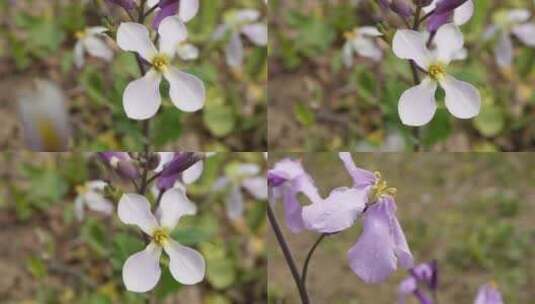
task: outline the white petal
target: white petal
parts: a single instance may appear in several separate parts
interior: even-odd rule
[[[360,34],[360,35],[374,37],[378,37],[383,36],[383,32],[382,34],[376,27],[372,26],[365,26],[358,28],[357,32]]]
[[[242,182],[242,185],[255,199],[260,200],[267,200],[268,196],[268,189],[266,177],[258,176],[257,177],[253,177],[247,178]]]
[[[230,191],[225,201],[226,207],[227,216],[231,219],[233,220],[238,218],[242,216],[244,211],[244,207],[243,196],[239,187],[237,186],[233,186]]]
[[[151,242],[145,249],[132,255],[128,258],[123,266],[122,273],[122,278],[127,290],[134,292],[146,292],[154,288],[159,280],[161,275],[161,271],[159,263],[161,252],[161,247],[156,246]]]
[[[483,40],[487,41],[494,37],[497,33],[499,29],[499,27],[495,25],[489,25],[485,30],[483,34]]]
[[[468,0],[463,4],[456,9],[454,11],[454,15],[453,19],[455,24],[458,25],[462,25],[468,22],[472,17],[474,13],[474,3],[472,0]]]
[[[513,46],[512,41],[509,35],[506,31],[502,31],[497,42],[497,44],[494,51],[495,51],[496,60],[498,65],[503,68],[506,68],[512,65],[513,59]]]
[[[234,32],[232,35],[230,40],[225,50],[226,60],[227,64],[232,67],[238,67],[242,65],[244,55],[244,51],[243,46],[239,33]]]
[[[85,63],[84,52],[84,46],[83,41],[79,40],[75,45],[74,52],[74,61],[77,68],[81,68],[84,64]]]
[[[150,62],[157,51],[155,47],[150,38],[148,29],[143,25],[138,23],[128,22],[123,22],[119,27],[117,33],[117,43],[120,48],[126,51],[130,51],[138,53],[141,57]]]
[[[82,221],[84,217],[84,200],[82,195],[78,195],[75,200],[75,207],[74,209],[75,215],[78,221]]]
[[[88,35],[93,35],[102,34],[108,31],[108,28],[101,26],[97,26],[95,27],[91,27],[85,30]]]
[[[162,171],[164,167],[168,163],[174,158],[175,152],[158,152],[158,153],[160,160],[160,161],[157,168],[153,170],[155,171],[154,172],[158,173]]]
[[[123,94],[123,106],[128,117],[132,119],[141,120],[149,119],[155,115],[160,107],[161,103],[161,98],[159,89],[161,78],[160,74],[151,70],[143,77],[129,83]]]
[[[166,191],[162,196],[158,212],[160,216],[159,221],[161,226],[169,229],[170,230],[174,229],[180,218],[185,215],[194,215],[197,209],[195,204],[192,203],[187,197],[184,191],[177,188],[173,188]]]
[[[244,9],[237,11],[237,12],[235,16],[235,21],[238,23],[248,23],[253,22],[259,19],[260,15],[260,12],[256,10],[252,9]]]
[[[188,22],[189,21],[196,16],[199,10],[199,0],[181,0],[180,3],[179,11],[179,15],[180,19],[184,22]]]
[[[202,255],[194,249],[180,245],[179,243],[171,239],[164,248],[165,252],[169,255],[170,260],[169,269],[173,277],[182,284],[189,285],[196,284],[203,280],[206,270],[206,266],[205,261]]]
[[[192,166],[184,171],[183,170],[182,177],[182,181],[186,184],[191,184],[199,179],[202,174],[204,167],[204,162],[201,160],[196,163]]]
[[[170,58],[174,57],[178,43],[182,42],[186,40],[188,36],[187,28],[178,16],[169,16],[162,20],[159,26],[158,31],[160,35],[160,52],[167,54]]]
[[[378,61],[382,58],[382,52],[381,50],[372,39],[362,37],[364,38],[356,39],[353,42],[353,47],[357,53],[361,56],[373,59],[373,60]]]
[[[463,48],[464,40],[463,36],[459,28],[455,24],[450,23],[442,26],[437,30],[436,35],[434,41],[437,47],[437,56],[440,61],[444,63],[449,63],[457,52]]]
[[[344,65],[348,68],[350,68],[353,64],[353,48],[352,43],[348,41],[348,42],[345,43],[342,50],[342,58]]]
[[[426,69],[429,65],[432,59],[432,53],[427,49],[425,35],[421,33],[411,30],[398,30],[395,35],[393,41],[393,51],[396,56],[402,59],[410,59],[415,61],[421,68]]]
[[[189,43],[185,43],[187,44],[179,44],[177,48],[177,53],[180,58],[181,59],[186,61],[198,59],[199,55],[199,49],[195,46]]]
[[[437,88],[437,83],[426,77],[420,84],[409,89],[402,94],[398,106],[398,110],[402,123],[409,126],[423,126],[431,121],[436,111],[435,93]]]
[[[535,47],[535,23],[527,23],[517,26],[516,26],[512,29],[512,33],[516,36],[524,43],[529,46]]]
[[[147,199],[143,196],[138,194],[132,193],[125,193],[121,198],[118,204],[118,216],[121,221],[126,224],[132,224],[136,225],[143,231],[149,235],[152,235],[153,230],[158,227],[157,220],[151,212],[149,203]]]
[[[248,25],[247,25],[242,28],[241,32],[255,44],[258,46],[263,46],[267,45],[268,41],[268,30],[266,25],[262,23],[256,23]]]
[[[159,4],[160,0],[147,0],[147,5],[150,9],[151,8]]]
[[[259,165],[255,164],[253,164],[241,163],[236,166],[236,173],[241,176],[253,176],[259,174],[261,169]]]
[[[108,183],[102,180],[94,180],[86,183],[87,188],[93,190],[100,190],[100,191],[104,190]]]
[[[182,72],[173,67],[169,67],[164,75],[170,84],[170,90],[169,94],[174,105],[179,109],[185,112],[194,112],[203,108],[205,100],[205,90],[204,83],[197,77],[187,73]]]
[[[106,44],[106,43],[99,39],[93,36],[89,36],[83,40],[86,49],[88,53],[92,56],[100,58],[107,61],[111,61],[113,57],[113,51]]]
[[[481,97],[479,92],[473,85],[456,79],[448,75],[443,80],[439,81],[446,93],[445,100],[446,106],[452,115],[461,119],[467,119],[475,117],[479,114],[481,105]]]
[[[111,215],[113,211],[114,208],[112,203],[101,194],[97,192],[93,191],[88,191],[90,192],[85,193],[84,197],[88,208],[94,211],[102,213],[107,215]]]
[[[528,9],[513,9],[507,12],[507,21],[511,23],[521,23],[525,22],[529,19],[531,15]]]

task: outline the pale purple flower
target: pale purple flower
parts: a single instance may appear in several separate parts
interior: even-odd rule
[[[353,59],[355,53],[363,57],[369,58],[375,61],[381,60],[383,54],[381,49],[376,42],[375,39],[383,35],[376,27],[370,26],[364,26],[362,27],[356,28],[352,31],[345,33],[346,42],[343,47],[342,54],[343,61],[346,67],[351,67],[353,64]]]
[[[182,245],[170,237],[170,234],[177,224],[182,216],[196,214],[196,206],[186,197],[185,193],[177,189],[171,189],[164,193],[157,211],[156,216],[152,214],[149,201],[142,195],[131,193],[125,193],[120,200],[118,206],[118,216],[123,223],[136,225],[152,239],[145,249],[130,256],[123,265],[122,274],[123,281],[127,289],[134,292],[147,292],[155,287],[161,276],[160,257],[163,249],[169,257],[169,269],[173,278],[182,284],[189,285],[196,284],[203,280],[206,270],[205,260],[201,254],[193,249]]]
[[[434,40],[436,48],[432,50],[426,46],[428,34],[410,30],[397,30],[393,40],[393,51],[396,56],[402,59],[412,60],[428,74],[420,84],[409,89],[401,95],[398,106],[398,111],[403,124],[411,126],[422,126],[430,122],[434,116],[437,108],[435,94],[439,83],[445,92],[445,103],[446,107],[452,115],[460,119],[469,119],[478,115],[481,107],[481,97],[479,91],[471,84],[458,80],[447,73],[447,67],[450,62],[455,59],[463,48],[464,38],[458,27],[453,24],[446,24],[437,30]]]
[[[511,35],[515,36],[526,45],[531,47],[535,47],[535,22],[528,22],[532,14],[526,9],[513,9],[501,15],[497,15],[496,19],[493,25],[489,26],[484,34],[484,39],[488,40],[496,35],[498,35],[497,43],[494,49],[496,61],[499,66],[505,68],[512,66],[514,51]]]
[[[137,167],[134,163],[134,161],[127,152],[101,152],[97,154],[103,161],[117,172],[121,177],[130,179],[134,179],[140,176],[139,171]]]
[[[491,282],[480,287],[475,301],[474,304],[502,304],[504,303],[501,294],[497,288],[497,285],[493,282]]]
[[[242,65],[244,56],[244,47],[241,38],[242,34],[250,40],[254,44],[258,46],[266,46],[268,42],[268,32],[267,25],[257,20],[260,18],[260,12],[252,9],[242,9],[244,10],[232,11],[226,15],[225,22],[217,27],[213,35],[214,39],[219,40],[225,38],[227,34],[230,35],[230,40],[225,49],[226,61],[229,66],[234,67],[238,67]]]
[[[433,304],[432,293],[436,292],[438,285],[438,269],[436,261],[431,261],[433,262],[420,264],[409,270],[410,275],[402,281],[399,287],[399,300],[400,304],[404,304],[408,295],[412,295],[422,304]]]
[[[427,24],[428,31],[434,32],[444,25],[451,22],[459,26],[468,22],[474,14],[474,2],[471,0],[434,0],[430,5],[424,8],[424,12],[428,13],[433,12],[429,18]]]

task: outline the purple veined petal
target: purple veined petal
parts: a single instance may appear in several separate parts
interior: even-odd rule
[[[351,227],[362,213],[365,208],[368,197],[368,191],[352,188],[341,187],[333,190],[326,199],[303,207],[302,216],[306,229],[315,231],[319,233],[335,233]]]
[[[204,170],[204,164],[203,160],[200,160],[189,168],[183,171],[182,174],[182,181],[186,184],[191,184],[198,180],[201,176]]]
[[[352,158],[351,153],[347,152],[340,152],[339,157],[342,161],[346,169],[353,180],[354,186],[355,188],[362,189],[374,185],[376,181],[375,175],[371,172],[367,170],[362,169],[356,166]]]
[[[141,78],[133,81],[128,84],[123,94],[123,106],[127,116],[128,117],[135,120],[145,120],[153,117],[158,111],[161,105],[161,98],[159,89],[161,80],[161,74],[153,70],[151,70]]]
[[[513,44],[509,34],[509,32],[502,30],[498,39],[497,44],[494,49],[497,64],[502,68],[507,68],[511,66],[513,61]]]
[[[404,30],[397,30],[394,36],[392,47],[393,52],[398,58],[410,60],[414,60],[417,65],[426,71],[433,59],[432,52],[426,47],[426,35],[416,31],[402,29]]]
[[[398,112],[401,120],[404,125],[413,126],[422,126],[428,124],[433,118],[436,112],[437,107],[435,99],[435,95],[437,87],[437,82],[427,77],[418,85],[408,89],[401,96],[398,105]]]
[[[363,225],[363,231],[355,245],[348,251],[347,256],[350,267],[362,280],[368,283],[380,283],[387,279],[397,268],[397,259],[395,251],[396,246],[392,235],[391,218],[388,210],[389,206],[387,204],[379,202],[369,207],[364,218]]]
[[[154,169],[154,172],[158,173],[162,171],[165,165],[166,165],[174,158],[175,152],[158,152],[158,153],[160,160],[160,161],[157,168]]]
[[[395,246],[394,251],[398,259],[398,264],[402,267],[406,269],[412,268],[414,265],[414,260],[407,241],[404,233],[399,222],[395,213],[397,208],[395,202],[393,198],[388,196],[381,199],[382,203],[387,206],[386,210],[388,215],[390,218],[390,223],[391,231]]]
[[[266,46],[268,42],[268,30],[266,25],[262,23],[252,23],[254,24],[245,25],[241,30],[242,33],[252,42],[256,45],[259,46]]]
[[[274,167],[268,172],[268,176],[272,179],[276,178],[279,180],[284,179],[285,181],[284,185],[288,185],[297,193],[304,193],[311,202],[321,201],[321,198],[312,178],[307,174],[299,161],[289,159],[285,159],[276,163]]]
[[[480,287],[476,298],[474,304],[504,304],[501,294],[496,287],[496,285],[492,283],[488,283]]]
[[[525,44],[532,47],[535,47],[535,23],[531,22],[513,27],[511,31],[515,36]]]
[[[151,242],[145,249],[130,256],[126,261],[122,269],[122,275],[123,281],[127,290],[140,293],[149,291],[155,287],[161,276],[161,271],[159,263],[162,248]]]
[[[231,36],[230,40],[225,49],[226,61],[229,66],[233,67],[237,67],[241,66],[243,61],[244,55],[244,51],[243,44],[241,40],[239,32],[233,32]]]
[[[458,80],[448,74],[439,82],[445,92],[445,103],[447,108],[452,115],[460,119],[469,119],[478,115],[481,107],[481,97],[479,91],[472,85],[466,82]]]

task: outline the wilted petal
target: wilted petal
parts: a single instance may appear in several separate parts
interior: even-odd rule
[[[149,62],[151,61],[153,57],[157,52],[155,47],[150,38],[148,29],[143,25],[138,23],[128,22],[123,22],[119,27],[117,33],[117,43],[120,48],[126,51],[130,51],[138,53],[142,58]]]
[[[356,166],[352,158],[351,153],[347,152],[340,152],[339,157],[342,161],[347,171],[353,179],[354,187],[359,189],[363,189],[372,185],[375,183],[376,179],[375,175],[371,172],[367,170],[362,169]]]
[[[203,108],[205,100],[205,87],[203,82],[195,76],[181,71],[173,67],[169,67],[164,75],[170,84],[170,96],[173,103],[177,108],[185,112],[194,112]]]
[[[414,60],[422,69],[427,69],[432,59],[431,52],[427,49],[425,35],[416,31],[410,30],[398,30],[395,35],[393,41],[393,51],[396,56],[402,59],[409,59]]]
[[[268,30],[266,25],[262,23],[253,23],[255,24],[245,25],[241,30],[243,34],[255,44],[259,46],[263,46],[267,45],[268,41]]]
[[[244,211],[244,207],[243,196],[241,190],[238,186],[232,186],[232,187],[227,197],[225,202],[227,215],[230,219],[234,220],[242,216]]]
[[[163,19],[163,20],[158,28],[158,32],[160,35],[160,52],[164,53],[171,58],[173,58],[177,48],[178,44],[186,40],[188,36],[188,32],[186,27],[179,17],[175,16],[170,16]]]
[[[519,25],[512,28],[512,33],[516,36],[524,43],[529,46],[535,47],[535,23],[527,23],[525,24]]]
[[[457,26],[451,23],[441,26],[436,33],[434,42],[437,47],[437,57],[441,62],[446,64],[450,62],[454,57],[456,53],[460,51],[463,47],[464,41],[463,35]]]
[[[226,61],[229,66],[234,67],[241,66],[243,61],[244,53],[243,45],[238,32],[233,32],[230,40],[225,50]]]
[[[129,83],[123,94],[123,106],[126,113],[129,118],[137,120],[144,120],[153,117],[157,112],[161,104],[161,98],[159,89],[161,78],[160,74],[152,70],[150,70],[145,76]]]
[[[242,185],[255,199],[260,200],[267,200],[268,196],[268,189],[266,177],[258,176],[256,177],[250,177],[243,180]]]
[[[125,193],[121,198],[118,204],[118,216],[121,221],[126,224],[132,224],[137,225],[142,231],[151,236],[154,229],[158,227],[158,223],[156,219],[152,213],[151,214],[150,205],[147,199],[143,196],[138,194],[132,193]]]
[[[367,191],[346,187],[334,189],[325,200],[303,207],[302,215],[305,226],[308,230],[312,230],[321,233],[333,233],[341,231],[351,227],[360,215],[364,209],[368,200]]]
[[[173,277],[182,284],[187,285],[195,284],[203,280],[206,269],[205,261],[202,255],[194,249],[180,245],[179,243],[171,239],[163,248],[170,258],[169,269]]]
[[[161,247],[157,246],[152,243],[150,243],[145,249],[132,255],[128,258],[123,266],[122,273],[122,278],[127,290],[134,292],[146,292],[154,288],[159,280],[161,275],[161,271],[159,263],[161,252]]]
[[[437,87],[437,83],[426,77],[420,84],[405,91],[401,96],[398,105],[398,110],[402,123],[409,126],[421,126],[425,125],[431,121],[435,114],[437,107],[435,99],[435,94]]]
[[[160,226],[165,227],[171,230],[176,226],[180,218],[185,215],[193,215],[196,213],[197,209],[196,205],[191,202],[187,197],[184,191],[177,188],[173,188],[166,191],[162,196],[158,211],[159,219]]]
[[[182,172],[182,181],[186,184],[191,184],[198,180],[202,174],[204,169],[204,163],[202,160],[197,162],[189,168]]]
[[[450,113],[456,117],[462,119],[467,119],[475,117],[479,114],[481,105],[481,97],[479,92],[472,84],[458,80],[451,76],[448,75],[439,82],[445,91],[445,104]]]
[[[480,287],[475,301],[474,304],[503,304],[503,300],[501,294],[493,283],[489,283]]]
[[[500,67],[504,68],[511,67],[513,60],[513,44],[508,32],[502,31],[500,34],[497,44],[495,48],[495,54],[497,63]]]

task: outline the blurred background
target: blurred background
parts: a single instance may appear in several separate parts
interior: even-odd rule
[[[351,67],[344,66],[342,56],[346,33],[357,27],[372,25],[384,19],[376,1],[342,0],[272,0],[270,4],[269,117],[269,143],[271,148],[281,151],[324,151],[329,149],[359,151],[399,151],[412,149],[413,137],[411,128],[402,125],[398,116],[397,105],[401,93],[413,85],[408,63],[394,56],[386,42],[378,39],[377,43],[383,50],[384,56],[379,62],[356,55]],[[510,9],[528,9],[533,15],[528,21],[534,22],[535,2],[531,0],[474,0],[476,11],[471,20],[461,27],[468,52],[467,60],[454,62],[448,67],[453,75],[476,86],[483,97],[481,114],[474,120],[463,121],[452,117],[442,106],[431,123],[420,129],[423,148],[427,151],[530,151],[535,149],[535,123],[534,116],[535,92],[533,86],[535,79],[535,48],[526,46],[513,36],[514,64],[508,68],[498,68],[494,54],[497,37],[487,40],[483,38],[485,30]],[[392,14],[387,20],[401,23],[399,18]],[[392,28],[387,27],[387,38],[395,32]],[[443,95],[439,94],[437,100],[443,100]]]
[[[531,287],[535,282],[535,226],[532,221],[535,216],[535,192],[532,186],[535,181],[534,164],[533,155],[527,154],[496,153],[482,154],[427,153],[414,155],[385,153],[381,154],[358,153],[353,155],[357,165],[365,169],[380,171],[390,186],[397,188],[396,200],[398,207],[398,216],[416,262],[421,263],[437,259],[439,264],[439,303],[471,304],[475,299],[478,287],[494,280],[503,294],[505,303],[533,303],[535,292]],[[354,304],[383,303],[396,303],[398,285],[407,275],[406,271],[398,270],[384,284],[368,285],[359,279],[350,269],[345,254],[358,239],[362,227],[360,219],[354,227],[323,240],[314,255],[309,268],[307,286],[313,303],[350,303]],[[270,168],[276,160],[286,157],[301,159],[305,168],[313,178],[323,198],[335,187],[350,186],[352,182],[336,153],[290,154],[270,153]],[[270,303],[298,303],[298,296],[291,277],[273,234],[269,233],[268,242],[268,286]],[[303,264],[306,254],[319,235],[311,232],[293,234],[285,228],[282,205],[278,203],[275,211],[300,269]]]
[[[86,181],[98,179],[108,180],[119,190],[132,191],[132,185],[117,178],[93,154],[19,153],[0,153],[0,240],[0,303],[66,303],[96,304],[119,303],[180,303],[195,304],[266,303],[266,297],[265,208],[264,201],[257,201],[242,188],[245,208],[240,216],[232,220],[228,218],[225,204],[230,186],[220,191],[213,191],[215,181],[224,176],[233,176],[232,184],[240,180],[232,173],[237,164],[254,164],[265,170],[265,159],[261,153],[220,153],[205,160],[203,173],[200,179],[187,187],[188,198],[198,206],[198,215],[183,217],[171,235],[178,242],[201,251],[207,263],[207,273],[203,282],[192,286],[183,286],[174,280],[162,261],[162,277],[154,290],[143,295],[126,291],[121,278],[121,269],[127,257],[146,246],[137,228],[119,222],[115,210],[110,217],[87,209],[81,222],[75,217],[74,202],[80,188]],[[154,197],[149,193],[148,198],[154,203]]]
[[[45,79],[58,85],[65,100],[55,107],[54,113],[47,113],[52,123],[65,120],[70,126],[70,136],[68,143],[68,150],[86,151],[119,150],[137,151],[142,150],[142,130],[138,122],[127,118],[122,107],[122,94],[128,82],[140,76],[134,55],[119,50],[114,41],[115,34],[119,21],[128,19],[123,10],[102,0],[69,1],[65,0],[42,1],[32,0],[0,0],[0,145],[3,150],[24,148],[23,133],[19,111],[20,93],[35,89],[34,79]],[[151,134],[153,150],[167,150],[180,149],[194,151],[266,151],[266,123],[267,47],[259,47],[244,38],[245,58],[242,66],[230,67],[225,61],[225,50],[229,36],[217,41],[212,38],[218,25],[228,21],[234,10],[246,8],[258,10],[260,14],[258,22],[266,22],[267,8],[263,1],[251,0],[231,0],[227,1],[203,0],[199,13],[188,25],[190,42],[200,49],[199,59],[191,61],[178,60],[177,67],[202,78],[207,89],[206,105],[203,110],[192,114],[182,113],[171,104],[166,89],[162,89],[163,109],[152,120]],[[115,53],[110,63],[86,54],[83,68],[75,67],[73,55],[77,32],[92,26],[105,26],[109,28],[107,44]],[[46,98],[32,97],[36,109]],[[46,95],[38,92],[34,97]]]

